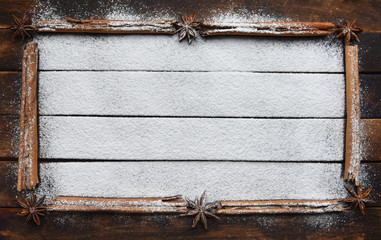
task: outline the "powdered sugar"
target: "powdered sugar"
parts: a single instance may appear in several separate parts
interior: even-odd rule
[[[59,196],[118,197],[164,197],[180,194],[193,198],[200,195],[206,189],[208,193],[208,201],[225,200],[241,200],[288,199],[314,199],[318,200],[342,198],[348,196],[343,184],[341,164],[303,163],[272,163],[224,162],[162,162],[124,162],[116,163],[110,162],[82,163],[78,162],[70,163],[41,163],[41,184],[38,190],[41,194],[45,194],[50,197]]]

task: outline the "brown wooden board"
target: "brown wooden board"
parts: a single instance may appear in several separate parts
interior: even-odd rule
[[[6,162],[0,162],[0,176],[4,181],[0,186],[0,207],[17,207],[19,206],[16,200],[18,193],[16,190],[17,180],[17,163],[8,161]],[[363,182],[364,187],[374,187],[370,195],[370,199],[377,201],[373,204],[369,204],[369,206],[381,206],[381,164],[362,164],[361,171],[367,173],[365,177],[369,179]],[[44,164],[43,162],[39,164]]]
[[[116,2],[126,9],[142,15],[154,12],[158,13],[164,11],[177,14],[190,14],[194,13],[201,18],[210,16],[211,12],[218,11],[222,12],[237,11],[244,8],[247,12],[253,11],[259,14],[273,13],[272,15],[286,18],[290,18],[294,21],[327,21],[338,22],[350,18],[349,20],[358,18],[358,25],[371,31],[381,30],[378,20],[380,17],[381,2],[372,0],[354,1],[341,1],[295,0],[280,1],[274,0],[258,0],[254,1],[242,0],[236,0],[232,1],[228,0],[217,0],[201,1],[185,0],[180,2],[175,0],[169,0],[164,2],[160,2],[153,0],[144,0],[132,2],[128,0],[120,0]],[[115,2],[106,0],[96,1],[89,0],[79,1],[72,0],[62,1],[40,0],[2,0],[2,6],[0,10],[0,25],[8,25],[13,23],[10,14],[16,14],[21,15],[26,11],[33,11],[33,6],[51,6],[55,8],[57,13],[63,16],[68,16],[76,18],[103,17],[115,4]]]
[[[19,39],[12,40],[12,38],[13,32],[9,30],[0,29],[0,71],[17,71],[21,70],[21,64],[22,50],[23,42]]]
[[[8,239],[81,239],[201,239],[321,239],[378,239],[381,233],[381,208],[368,209],[365,217],[359,212],[352,211],[341,213],[310,215],[299,215],[295,214],[274,216],[274,215],[223,216],[220,220],[208,219],[208,231],[204,230],[200,225],[195,229],[191,228],[193,218],[169,215],[130,215],[111,213],[73,213],[49,212],[47,216],[42,218],[40,227],[31,222],[25,223],[25,217],[16,216],[18,209],[2,208],[0,212],[0,239]]]
[[[18,116],[10,115],[0,115],[0,159],[7,160],[7,158],[14,158],[18,156],[18,139],[19,130],[18,132],[19,126],[19,118]]]
[[[360,74],[360,93],[361,101],[360,99],[361,105],[361,118],[381,118],[381,74]]]
[[[110,213],[65,213],[51,212],[43,221],[39,229],[34,223],[25,224],[25,219],[16,215],[18,209],[3,208],[15,205],[17,171],[16,162],[18,137],[19,116],[0,116],[0,161],[0,201],[0,239],[135,239],[144,238],[193,239],[197,237],[207,239],[235,238],[242,239],[381,239],[381,208],[372,208],[367,210],[367,215],[362,216],[359,211],[319,215],[277,215],[225,217],[219,222],[214,220],[208,221],[209,228],[206,232],[200,226],[195,230],[191,229],[192,218],[169,215],[130,215]],[[185,0],[180,2],[175,0],[164,1],[146,0],[139,1],[119,0],[122,5],[138,14],[147,14],[164,10],[177,15],[195,13],[200,20],[214,12],[240,11],[239,9],[256,12],[291,19],[295,21],[327,21],[338,23],[357,18],[357,25],[369,31],[359,35],[360,41],[360,72],[369,73],[360,77],[363,118],[379,118],[381,113],[379,105],[380,84],[378,75],[368,74],[381,72],[380,56],[381,52],[380,37],[381,26],[379,22],[381,11],[381,1],[368,0],[358,1],[340,1],[296,0],[272,1],[264,0],[250,1],[246,0],[222,1],[217,0],[201,1]],[[101,19],[116,2],[107,0],[95,1],[88,0],[82,1],[69,0],[65,1],[39,0],[0,0],[0,28],[13,24],[12,13],[21,17],[33,3],[53,3],[59,14],[81,19],[93,17]],[[12,32],[8,30],[0,30],[0,71],[19,71],[21,67],[22,44],[26,43],[19,40],[11,41]],[[367,161],[381,161],[381,120],[366,120],[364,127],[364,138],[367,148]],[[7,91],[2,99],[3,88],[0,88],[0,107],[0,114],[18,114],[18,108],[9,103],[17,101],[18,95],[13,99]],[[380,193],[380,170],[379,164],[363,164],[371,177],[368,184],[373,185],[375,192]],[[17,83],[13,86],[6,86],[9,91],[17,90]],[[371,194],[371,198],[376,198],[380,207],[380,195],[375,196]],[[10,164],[4,161],[13,161]]]
[[[363,149],[363,156],[365,156],[362,161],[381,161],[381,119],[362,119],[363,129],[362,143]],[[4,116],[0,116],[0,132],[2,137],[0,139],[0,160],[3,158],[12,158],[17,157],[18,147],[18,136],[19,120],[18,116],[2,115]]]
[[[7,115],[5,114],[14,115],[18,115],[20,110],[21,88],[21,72],[0,72],[0,115]]]
[[[381,120],[377,119],[371,119],[367,120],[363,120],[363,127],[362,131],[363,137],[362,143],[363,141],[363,150],[362,150],[365,154],[365,159],[368,161],[380,161],[381,159]]]
[[[381,118],[381,74],[360,74],[361,102],[361,118]],[[0,115],[15,114],[19,114],[20,108],[21,84],[21,72],[0,72]]]
[[[381,43],[380,45],[381,39],[381,33],[373,33],[365,32],[358,35],[361,42],[359,45],[359,72],[376,73],[381,73]],[[381,13],[381,7],[380,10]]]

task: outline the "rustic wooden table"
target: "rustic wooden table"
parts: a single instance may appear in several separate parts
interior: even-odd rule
[[[360,63],[361,113],[363,125],[363,141],[366,145],[362,167],[367,170],[371,185],[374,190],[369,197],[377,202],[370,205],[365,216],[358,211],[354,211],[316,215],[259,215],[223,217],[222,221],[210,221],[208,230],[191,228],[190,219],[172,215],[130,215],[110,213],[77,213],[51,212],[42,225],[25,224],[25,219],[18,216],[19,207],[16,199],[17,166],[21,85],[21,65],[22,47],[26,41],[12,40],[12,32],[4,28],[14,24],[12,14],[20,17],[26,12],[32,12],[35,6],[53,5],[60,16],[69,16],[79,19],[87,19],[91,17],[105,18],[103,9],[110,9],[112,4],[105,0],[93,1],[89,0],[79,1],[70,0],[53,2],[48,0],[33,1],[25,0],[0,0],[0,239],[96,239],[177,238],[186,239],[203,238],[207,239],[224,238],[250,239],[254,238],[281,239],[303,239],[307,238],[318,239],[381,239],[381,89],[381,1],[375,0],[348,1],[288,0],[222,1],[214,0],[204,1],[184,0],[180,1],[172,0],[163,1],[153,0],[144,0],[132,2],[128,0],[120,0],[119,3],[126,3],[138,14],[154,13],[169,10],[179,15],[194,13],[201,19],[209,15],[213,8],[223,12],[245,9],[249,11],[260,10],[265,13],[298,21],[324,21],[337,23],[358,18],[357,25],[366,30],[358,36],[361,41],[359,45]]]

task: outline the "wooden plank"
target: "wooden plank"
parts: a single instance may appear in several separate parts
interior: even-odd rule
[[[284,215],[222,216],[220,221],[208,217],[208,231],[204,230],[200,223],[196,229],[191,228],[193,218],[170,215],[136,215],[109,213],[74,213],[50,212],[46,217],[42,217],[41,224],[38,228],[34,223],[25,224],[25,217],[17,216],[18,209],[0,209],[0,237],[4,239],[38,239],[42,237],[49,239],[56,239],[58,233],[60,239],[122,239],[127,237],[133,239],[148,239],[152,238],[159,239],[230,239],[303,239],[307,237],[313,239],[328,239],[345,237],[351,239],[377,239],[381,233],[379,226],[381,222],[381,210],[377,208],[369,209],[364,217],[358,211],[352,212],[309,215],[292,214]]]
[[[380,26],[376,23],[379,17],[380,2],[369,0],[365,0],[349,4],[341,1],[329,2],[310,1],[306,2],[302,0],[290,0],[285,2],[273,0],[267,1],[260,0],[254,1],[243,1],[239,0],[227,1],[212,0],[201,2],[182,1],[168,0],[165,5],[153,4],[153,0],[143,0],[132,3],[127,0],[120,0],[116,3],[105,0],[95,1],[86,1],[78,2],[74,0],[69,0],[64,2],[45,0],[40,0],[36,6],[36,17],[47,17],[68,16],[79,19],[87,19],[93,16],[101,18],[105,18],[109,12],[113,12],[114,16],[130,14],[131,15],[140,15],[146,18],[154,17],[158,13],[169,15],[169,17],[178,17],[178,14],[186,14],[183,12],[195,13],[198,18],[203,19],[210,20],[226,15],[232,17],[235,15],[247,15],[247,18],[252,20],[256,18],[277,19],[291,19],[295,21],[327,21],[336,22],[340,19],[348,19],[348,12],[351,12],[350,19],[358,19],[358,25],[372,31],[381,30]],[[31,0],[14,0],[10,1],[4,1],[0,13],[0,24],[12,24],[11,14],[22,15],[30,6],[34,2]],[[78,4],[78,11],[73,11],[72,6]],[[215,12],[210,10],[215,8]]]
[[[18,72],[0,72],[0,115],[9,114],[17,115],[20,111],[21,88],[21,74]]]
[[[163,173],[155,171],[155,169],[148,169],[148,172],[152,173],[148,179],[143,179],[140,175],[147,163],[132,163],[128,162],[121,165],[131,165],[142,164],[141,170],[137,172],[125,168],[121,171],[116,169],[116,174],[129,173],[120,178],[119,182],[126,177],[122,185],[114,189],[113,197],[117,197],[118,193],[124,197],[128,194],[130,199],[145,191],[153,193],[148,197],[153,197],[160,191],[161,196],[170,196],[181,194],[193,199],[207,189],[208,201],[219,200],[227,200],[228,195],[235,196],[233,187],[242,188],[236,180],[240,178],[239,173],[246,170],[239,167],[246,163],[237,163],[237,166],[232,169],[238,173],[230,172],[224,177],[222,173],[212,169],[215,163],[203,164],[208,166],[205,170],[195,169],[192,177],[183,182],[180,182],[187,177],[179,173],[169,174],[164,182],[151,182],[151,184],[162,185],[158,190],[151,187],[144,189],[129,189],[133,187],[129,182],[143,181],[149,185],[150,179],[159,178],[151,175],[157,174],[165,174],[165,169]],[[106,184],[103,180],[109,180],[115,174],[112,172],[106,176],[95,172],[95,167],[91,167],[91,171],[89,174],[85,168],[73,169],[68,169],[68,166],[84,166],[92,163],[48,163],[42,162],[41,164],[43,177],[39,194],[48,194],[49,198],[53,195],[61,194],[66,196],[73,195],[73,191],[79,191],[81,187],[85,185],[88,180],[92,187],[86,187],[82,189],[84,193],[99,197],[106,197],[102,190],[113,191],[110,186],[103,188]],[[326,186],[322,193],[326,196],[332,196],[332,191],[337,188],[341,189],[343,184],[342,179],[338,176],[337,182],[332,185],[322,180],[311,179],[316,175],[325,170],[331,169],[338,172],[339,176],[341,171],[340,167],[332,167],[332,164],[325,164],[319,170],[316,164],[306,164],[311,166],[318,172],[311,174],[314,176],[304,176],[308,174],[303,172],[299,178],[309,179],[304,188],[295,190],[295,186],[287,186],[293,182],[283,183],[281,178],[271,177],[281,186],[285,186],[283,191],[284,195],[270,189],[260,192],[259,190],[270,184],[263,178],[250,186],[250,182],[242,184],[249,186],[239,194],[249,194],[253,192],[250,198],[238,200],[251,200],[255,199],[265,200],[270,195],[278,194],[278,197],[283,198],[287,196],[290,198],[295,197],[305,191],[313,192],[308,190],[308,186],[317,186],[318,191]],[[15,198],[17,195],[17,163],[0,162],[0,176],[3,181],[0,184],[0,207],[17,207],[19,206]],[[361,169],[362,176],[361,181],[362,185],[367,188],[372,187],[373,189],[370,194],[370,199],[377,201],[369,206],[381,206],[381,164],[362,164]],[[245,174],[248,179],[251,175],[255,179],[259,179],[261,176],[255,176],[255,172],[259,172],[263,174],[269,173],[270,169],[261,168],[251,173],[247,170]],[[295,175],[299,173],[293,169],[288,172],[281,173],[282,169],[285,170],[284,164],[278,164],[283,168],[278,170],[278,176],[284,176],[288,174]],[[232,177],[230,181],[236,183],[225,190],[219,185],[219,181],[226,183],[229,181],[228,177]],[[198,175],[199,171],[210,179],[211,173],[215,179],[206,184],[202,183],[206,182],[204,175],[197,180],[194,176]],[[70,170],[75,177],[74,180],[67,178],[63,172]],[[191,163],[190,169],[185,168],[180,170],[182,172],[191,172],[195,164]],[[316,191],[306,196],[321,196],[321,193]],[[116,167],[115,163],[95,163],[95,165],[100,164],[112,166]],[[178,185],[180,190],[172,189],[168,184],[173,185]],[[343,196],[346,197],[346,191],[343,187]],[[173,163],[164,163],[163,166],[168,166]],[[103,182],[100,186],[94,186],[99,182]],[[211,188],[212,184],[218,187],[215,189]],[[328,173],[323,173],[323,180]],[[70,182],[74,182],[78,181],[70,186]],[[163,188],[167,188],[167,192],[164,192]],[[258,166],[262,163],[254,163]],[[156,165],[162,164],[157,161]],[[323,186],[319,187],[320,181]],[[226,168],[224,172],[229,171]],[[292,177],[286,177],[287,180]],[[246,190],[250,193],[244,193]],[[174,162],[178,165],[182,164]],[[250,175],[247,176],[248,171]]]
[[[339,161],[343,158],[344,120],[340,119],[263,119],[189,118],[145,118],[135,117],[131,118],[109,117],[40,117],[40,158],[82,159],[145,160],[206,160],[289,161]]]
[[[362,119],[362,138],[361,142],[362,148],[362,160],[371,161],[381,161],[381,119]],[[18,136],[19,132],[18,127],[19,121],[18,117],[14,116],[0,116],[0,132],[2,137],[0,139],[0,156],[4,158],[13,158],[18,156]]]
[[[53,35],[49,36],[40,36],[36,38],[40,51],[40,70],[118,70],[141,71],[233,71],[280,72],[344,72],[343,63],[343,50],[341,42],[326,38],[308,39],[286,39],[282,40],[255,38],[235,37],[217,38],[210,40],[201,38],[190,46],[178,43],[175,36],[149,35],[110,36],[68,35]]]
[[[357,181],[359,180],[360,154],[360,146],[361,142],[360,137],[361,132],[360,127],[360,96],[359,83],[358,60],[358,45],[352,46],[345,46],[345,57],[346,79],[346,108],[347,112],[346,131],[345,137],[346,141],[345,146],[345,157],[344,180],[350,181],[354,181],[356,185],[361,184]]]
[[[379,56],[381,55],[381,48],[380,44],[376,44],[380,41],[381,35],[380,33],[369,33],[365,32],[360,34],[359,37],[361,41],[359,45],[359,57],[360,61],[359,66],[360,73],[362,72],[373,73],[379,73],[381,72]],[[0,71],[17,71],[21,70],[21,66],[22,48],[23,42],[19,39],[12,41],[12,36],[13,32],[8,30],[0,30]],[[209,40],[209,42],[217,41],[214,38]],[[172,45],[178,44],[175,39]],[[271,40],[276,41],[276,39],[268,38]],[[341,41],[335,40],[334,42],[339,42]],[[292,42],[292,39],[287,40]]]
[[[39,115],[77,115],[158,116],[212,116],[255,117],[344,117],[345,111],[345,82],[343,74],[273,74],[251,73],[222,73],[200,72],[196,73],[160,72],[63,72],[40,72],[39,77]]]
[[[361,101],[360,99],[361,105],[361,118],[381,118],[381,74],[360,74],[360,93]]]
[[[360,74],[361,118],[381,118],[381,74]],[[21,74],[16,72],[0,72],[0,114],[17,114],[19,113],[21,93]],[[56,93],[40,91],[40,100],[42,98],[41,94],[45,94],[50,97],[60,97],[59,92],[66,90],[63,85],[61,89],[55,89]],[[40,74],[40,81],[43,81],[42,77],[46,74],[47,75],[60,74],[58,73],[52,73],[44,72]],[[72,78],[69,78],[61,84],[63,84]],[[119,107],[127,107],[125,104]],[[68,95],[70,93],[64,92]],[[46,113],[39,111],[43,114]],[[105,92],[108,89],[104,89]]]
[[[372,161],[380,161],[381,159],[381,119],[367,119],[362,121],[362,158],[363,160]]]
[[[360,72],[375,73],[380,73],[381,71],[381,61],[379,56],[381,56],[381,44],[378,43],[381,41],[381,33],[380,31],[376,33],[361,33],[359,36],[361,43],[359,43],[359,70]]]
[[[47,200],[61,196],[74,196],[128,198],[145,197],[166,197],[180,194],[193,199],[205,190],[208,192],[208,201],[229,200],[241,200],[296,199],[316,200],[337,199],[345,198],[347,194],[342,177],[342,164],[336,163],[283,163],[253,162],[181,162],[150,161],[140,162],[118,162],[74,162],[44,163],[40,164],[40,171],[41,183],[38,189],[38,194],[47,196]],[[368,180],[366,171],[363,177]]]
[[[20,41],[14,40],[16,41],[12,41],[12,38],[13,32],[9,30],[0,30],[0,71],[10,71],[21,70],[21,66],[22,50],[23,43]]]
[[[39,149],[38,141],[38,120],[37,113],[38,115],[37,104],[37,82],[38,54],[37,43],[31,42],[26,45],[23,56],[22,85],[22,97],[21,101],[20,124],[19,158],[18,159],[19,166],[18,173],[18,191],[26,189],[35,189],[39,181],[38,178],[38,147]]]
[[[0,159],[3,158],[14,158],[18,156],[19,132],[19,116],[0,115]]]

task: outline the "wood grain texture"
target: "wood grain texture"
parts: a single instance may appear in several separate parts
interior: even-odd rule
[[[369,33],[365,32],[358,35],[360,39],[361,43],[358,44],[359,50],[359,71],[365,73],[380,73],[381,71],[381,44],[379,44],[381,41],[381,33]],[[381,1],[378,1],[380,5]],[[377,19],[380,19],[381,15],[380,17]]]
[[[0,238],[6,240],[21,239],[58,239],[66,240],[81,239],[187,239],[317,239],[378,239],[381,233],[380,227],[381,212],[379,208],[368,209],[366,215],[362,216],[359,211],[351,212],[310,215],[291,214],[287,215],[222,216],[220,221],[208,218],[208,230],[206,231],[199,224],[196,229],[191,228],[193,218],[169,215],[131,215],[112,213],[74,213],[50,212],[47,216],[42,218],[40,227],[32,223],[25,224],[25,218],[16,215],[19,210],[3,208],[0,212]]]
[[[360,74],[360,94],[361,100],[360,98],[361,108],[361,118],[381,118],[381,74]]]
[[[10,71],[21,70],[21,61],[23,49],[22,50],[23,42],[19,39],[13,41],[12,38],[13,32],[9,30],[4,30],[0,29],[0,71]]]
[[[373,161],[380,161],[381,159],[381,120],[379,119],[369,119],[365,120],[362,120],[362,146],[363,158],[364,160]]]
[[[116,117],[58,117],[39,117],[40,145],[40,158],[85,159],[135,160],[204,160],[285,161],[339,161],[343,158],[344,119],[251,119],[211,118],[150,118],[134,117],[130,118]]]
[[[238,117],[318,117],[332,118],[345,117],[345,83],[344,74],[282,74],[246,73],[182,72],[89,72],[83,71],[77,72],[40,72],[39,77],[39,115],[64,115],[131,116],[183,116]]]
[[[0,115],[6,115],[10,114],[13,115],[18,115],[20,111],[21,88],[21,73],[17,72],[0,72]]]
[[[214,13],[239,13],[241,9],[245,9],[247,13],[270,13],[272,16],[292,19],[294,21],[317,21],[322,22],[326,21],[331,22],[338,23],[344,20],[358,19],[358,25],[370,31],[380,31],[381,29],[377,21],[380,16],[378,9],[381,9],[379,1],[365,0],[359,2],[335,1],[327,0],[323,1],[315,0],[307,0],[309,1],[297,0],[280,1],[274,0],[258,0],[254,1],[240,0],[222,0],[197,1],[187,0],[179,2],[175,0],[169,0],[164,3],[159,4],[154,0],[143,0],[131,3],[131,0],[121,0],[116,3],[105,0],[98,1],[86,0],[79,2],[74,0],[62,1],[38,0],[40,1],[22,0],[2,0],[2,7],[0,13],[0,24],[12,24],[11,14],[22,15],[31,6],[48,6],[53,8],[53,14],[59,16],[68,16],[79,19],[87,19],[93,16],[100,19],[104,18],[109,10],[115,5],[119,6],[120,12],[127,10],[136,14],[145,16],[148,13],[154,13],[167,12],[176,16],[195,13],[199,19],[204,19]]]
[[[0,185],[0,208],[5,207],[20,207],[16,200],[16,198],[19,194],[16,189],[17,185],[17,162],[0,162],[0,175],[2,182]],[[361,170],[364,174],[361,180],[362,185],[367,188],[372,187],[373,189],[370,194],[370,199],[374,200],[377,202],[368,206],[381,206],[381,164],[361,164]],[[213,199],[224,200],[219,196],[223,196],[221,194],[217,194],[213,197],[210,192],[208,199],[213,200],[211,197],[215,198]],[[52,191],[57,192],[53,187],[55,186],[53,180],[52,185],[49,186],[49,182],[45,181],[45,188],[53,188]],[[202,187],[194,190],[195,195],[199,195],[202,191],[206,190]],[[167,193],[170,195],[175,195],[185,193],[182,189],[181,193],[178,192],[174,193]],[[62,189],[67,192],[60,192],[63,194],[69,195],[70,188],[66,190]],[[47,164],[53,165],[55,164],[49,163],[40,163],[44,166],[48,166]],[[48,172],[44,171],[44,175],[52,173],[52,171]],[[99,191],[98,196],[106,195]],[[88,191],[97,191],[97,189],[88,189]],[[61,181],[65,181],[65,179],[56,179]],[[96,181],[97,180],[91,177],[92,181]],[[225,191],[221,193],[223,194],[229,193]],[[187,196],[188,197],[192,198],[195,196]],[[128,188],[123,190],[125,191],[129,189]],[[267,191],[271,193],[271,190]],[[44,169],[48,170],[46,167]],[[358,209],[356,210],[360,213]]]
[[[16,216],[16,209],[0,209],[0,239],[57,239],[57,235],[62,239],[93,239],[97,238],[116,239],[162,238],[167,239],[193,239],[198,238],[217,239],[226,238],[247,239],[251,238],[272,239],[379,239],[381,234],[380,229],[381,209],[367,209],[367,215],[362,216],[359,211],[341,214],[272,216],[225,217],[219,222],[213,220],[209,221],[209,231],[204,231],[199,225],[196,231],[191,228],[192,218],[165,216],[132,216],[98,213],[52,213],[44,219],[40,228],[32,224],[24,224],[26,219]],[[254,1],[238,0],[234,1],[222,0],[199,1],[185,0],[180,2],[175,0],[160,2],[152,0],[135,1],[132,5],[129,0],[119,0],[125,6],[141,13],[170,9],[175,15],[196,13],[199,18],[210,16],[211,11],[224,12],[246,9],[256,11],[260,8],[266,15],[269,11],[272,15],[303,21],[325,21],[340,22],[346,20],[358,19],[358,26],[365,28],[370,31],[380,31],[380,1],[369,0],[355,1],[310,0],[306,1],[302,0],[269,1],[265,0]],[[71,0],[67,1],[48,1],[56,3],[57,16],[69,16],[83,19],[91,16],[102,18],[116,1],[94,1],[90,0],[80,1]],[[377,73],[381,72],[380,55],[379,33],[361,33],[360,38],[360,72],[368,72]],[[11,42],[12,33],[8,31],[0,31],[0,70],[21,70],[21,44],[17,41]],[[22,15],[32,1],[18,0],[1,0],[0,5],[0,24],[13,24],[11,14]],[[18,123],[12,121],[10,116],[6,116],[7,121],[0,117],[0,129],[6,129],[5,139],[0,133],[0,149],[5,149],[8,157],[17,155],[17,148],[11,144],[10,131],[17,128]],[[380,143],[381,137],[378,133],[381,129],[376,119],[367,130],[372,133],[367,140],[370,147],[373,143]],[[0,183],[2,201],[4,192],[14,189],[11,195],[14,206],[15,187],[10,184],[8,178],[3,177],[6,171],[2,168],[0,172],[0,179],[6,181]],[[374,160],[381,160],[381,153],[378,146],[370,156]],[[369,117],[380,116],[380,111],[376,109]],[[377,185],[381,180],[377,179],[370,180]],[[16,175],[12,175],[12,183],[16,182]],[[105,11],[99,6],[106,4]],[[121,9],[122,14],[127,8]],[[376,136],[375,140],[370,136]]]
[[[14,158],[18,156],[19,133],[19,116],[11,115],[0,115],[0,159],[5,158]]]

